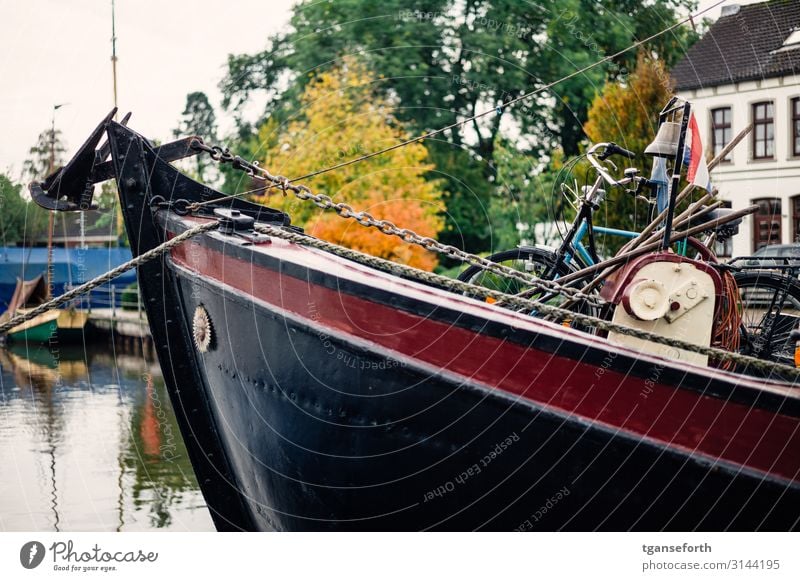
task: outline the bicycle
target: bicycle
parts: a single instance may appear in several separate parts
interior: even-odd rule
[[[646,187],[654,190],[655,184],[640,174],[637,168],[625,168],[622,179],[614,179],[600,162],[605,162],[613,155],[619,155],[631,159],[636,158],[634,153],[613,143],[597,143],[587,151],[586,157],[598,175],[591,186],[584,186],[580,195],[570,191],[577,199],[577,213],[559,247],[555,250],[530,246],[523,246],[489,255],[488,259],[547,280],[554,280],[600,262],[594,238],[595,233],[617,236],[633,239],[639,236],[638,232],[606,227],[595,226],[591,218],[605,200],[606,190],[601,186],[621,187],[628,193],[644,199],[648,204],[652,204],[652,196],[645,198],[642,194]],[[467,268],[458,275],[459,280],[513,294],[524,291],[517,281],[505,279],[474,265]],[[697,240],[691,240],[690,245],[697,247],[701,246]],[[583,244],[583,240],[588,237],[588,246]],[[562,191],[569,189],[562,185]]]
[[[790,333],[800,325],[800,281],[796,278],[800,270],[800,262],[766,270],[762,264],[755,267],[748,263],[753,257],[743,257],[721,265],[711,249],[715,241],[723,242],[738,233],[739,220],[718,226],[711,226],[704,232],[705,240],[688,237],[678,250],[685,256],[690,246],[697,254],[696,258],[715,265],[722,271],[731,272],[735,284],[722,299],[721,311],[733,316],[731,325],[738,326],[738,338],[731,344],[738,352],[793,366],[795,359],[795,341]],[[488,259],[547,280],[554,280],[580,271],[599,262],[593,235],[599,233],[636,238],[640,233],[624,230],[593,226],[592,216],[604,200],[606,192],[601,187],[604,183],[612,187],[623,187],[627,193],[640,196],[643,189],[654,186],[634,168],[624,170],[624,178],[618,180],[612,177],[600,163],[615,153],[631,159],[635,154],[612,143],[598,143],[588,150],[586,155],[598,175],[592,186],[585,186],[578,200],[577,214],[557,250],[536,247],[522,246],[490,255]],[[519,294],[527,290],[521,283],[489,272],[477,266],[471,266],[458,275],[459,280],[513,294]],[[686,221],[687,228],[705,222],[712,223],[732,212],[721,208],[700,212]],[[598,308],[586,303],[577,303],[573,309],[586,314],[599,315]],[[543,291],[529,297],[545,302],[558,301],[557,295]],[[582,243],[588,235],[588,247]]]

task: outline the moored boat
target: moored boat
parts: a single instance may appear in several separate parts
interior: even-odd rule
[[[14,341],[36,343],[46,343],[57,339],[63,341],[75,341],[82,338],[84,329],[88,321],[88,313],[72,308],[50,310],[40,314],[8,330],[6,335],[7,340]],[[47,301],[49,297],[48,289],[42,274],[29,281],[17,280],[17,284],[6,311],[0,317],[0,323],[4,322],[19,314],[24,314],[31,311],[35,307]]]
[[[800,392],[788,381],[752,377],[641,351],[571,328],[455,294],[433,282],[423,283],[317,248],[309,236],[304,244],[259,232],[259,225],[296,234],[286,214],[222,195],[180,173],[167,162],[193,154],[189,139],[158,147],[108,116],[63,171],[31,189],[35,200],[55,210],[76,210],[92,196],[85,184],[116,178],[133,255],[140,255],[201,224],[216,222],[221,225],[138,267],[141,291],[164,376],[200,484],[219,530],[580,530],[795,529],[800,519]],[[109,161],[94,152],[105,134],[108,138]]]

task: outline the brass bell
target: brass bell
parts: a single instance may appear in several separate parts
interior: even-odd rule
[[[675,158],[677,154],[677,150],[681,127],[681,123],[671,122],[663,122],[660,126],[654,141],[647,146],[644,152],[646,154],[658,157]]]

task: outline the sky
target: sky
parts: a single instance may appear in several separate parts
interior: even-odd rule
[[[19,179],[22,164],[40,132],[50,127],[54,104],[67,103],[56,112],[56,127],[63,132],[69,156],[113,106],[113,92],[111,56],[111,0],[0,0],[0,172],[9,172],[14,179]],[[216,109],[221,97],[216,85],[224,75],[227,54],[258,52],[266,47],[268,37],[288,23],[292,0],[116,0],[116,24],[118,67],[118,101],[121,112],[133,111],[130,126],[147,137],[169,141],[183,109],[187,92],[205,90]]]
[[[56,112],[56,127],[62,131],[69,155],[78,147],[113,105],[111,54],[111,0],[0,0],[0,171],[18,179],[29,148],[35,144],[38,134],[50,126],[54,104],[66,104]],[[223,133],[232,123],[219,109],[220,95],[217,85],[224,75],[227,54],[252,53],[265,49],[268,37],[288,23],[293,0],[116,0],[116,23],[118,70],[118,99],[121,112],[133,111],[130,126],[150,139],[169,140],[183,110],[186,94],[198,90],[206,92],[217,111]],[[714,4],[719,0],[701,0],[700,9]],[[719,16],[719,8],[708,14],[713,20]]]

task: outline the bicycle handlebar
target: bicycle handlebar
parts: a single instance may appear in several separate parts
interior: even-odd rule
[[[621,155],[630,159],[634,159],[636,157],[635,153],[631,151],[621,147],[614,143],[610,141],[606,146],[604,153],[599,158],[604,159],[612,155],[616,154]]]

